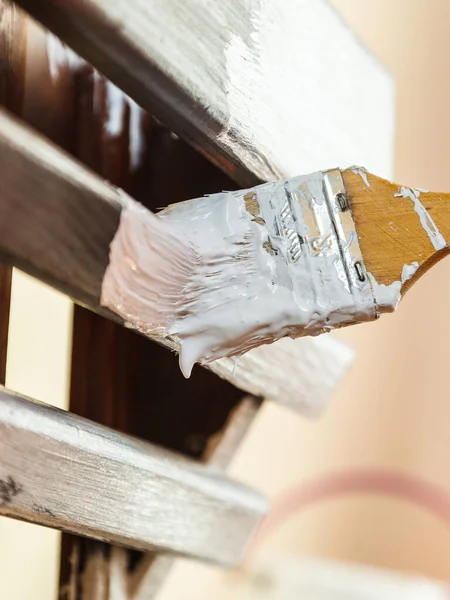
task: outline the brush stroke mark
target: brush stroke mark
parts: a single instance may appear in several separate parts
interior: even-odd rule
[[[401,186],[398,194],[394,194],[394,197],[399,197],[408,198],[412,200],[414,204],[414,211],[418,214],[422,227],[426,232],[435,250],[443,249],[446,245],[445,239],[439,231],[431,216],[430,215],[419,199],[421,191],[418,189],[408,188]]]

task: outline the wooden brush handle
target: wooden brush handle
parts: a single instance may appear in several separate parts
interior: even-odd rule
[[[450,252],[450,194],[424,191],[396,184],[359,169],[346,169],[342,174],[346,189],[349,205],[354,219],[365,266],[379,284],[388,286],[395,282],[401,281],[404,266],[419,263],[413,276],[402,284],[402,294],[423,274],[434,264]]]

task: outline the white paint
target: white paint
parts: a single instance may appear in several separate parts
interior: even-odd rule
[[[132,0],[95,0],[96,9],[106,17],[102,21],[103,33],[111,42],[126,48],[127,58],[117,64],[117,83],[122,79],[130,92],[149,99],[147,108],[157,111],[158,118],[182,124],[186,120],[209,145],[243,164],[262,180],[271,180],[335,166],[351,166],[357,161],[383,177],[389,177],[392,169],[394,129],[394,88],[392,78],[381,65],[363,46],[326,0],[229,0],[222,2],[211,0]],[[167,93],[167,86],[155,84],[155,71],[181,91]],[[104,45],[98,44],[98,66],[113,57]],[[141,65],[134,71],[128,66],[133,63]]]
[[[446,243],[445,239],[439,231],[432,218],[419,199],[420,198],[421,190],[417,189],[409,188],[401,186],[397,194],[393,195],[396,197],[410,198],[414,204],[414,210],[418,215],[422,226],[429,238],[435,250],[439,250],[445,247]]]
[[[389,175],[392,153],[391,138],[383,140],[388,154],[384,156],[371,151],[380,131],[392,130],[392,97],[387,75],[365,52],[325,1],[285,0],[281,3],[270,0],[244,1],[246,27],[229,27],[229,39],[225,46],[226,68],[225,90],[228,121],[218,140],[229,152],[238,156],[246,163],[251,163],[258,176],[267,181],[298,173],[300,167],[304,172],[335,165],[350,166],[356,157],[373,171]],[[199,71],[205,68],[214,55],[206,53]],[[186,68],[189,76],[194,70]]]
[[[43,404],[30,401],[4,389],[0,389],[0,481],[7,482],[10,496],[8,502],[0,502],[0,514],[124,546],[149,552],[156,550],[189,556],[233,566],[238,563],[251,534],[267,509],[267,502],[261,495],[221,474],[217,468],[210,468],[156,446],[139,441],[69,413]]]
[[[317,173],[247,190],[217,194],[172,206],[157,217],[145,210],[123,210],[120,226],[111,246],[110,263],[103,282],[102,303],[147,335],[174,336],[180,344],[180,368],[188,377],[195,362],[207,363],[222,357],[236,355],[286,336],[316,335],[342,325],[376,318],[374,301],[369,287],[364,293],[350,284],[346,276],[324,192],[324,173]],[[248,213],[245,205],[249,195],[256,197],[260,216]]]
[[[409,265],[404,264],[406,265],[403,266],[401,276],[401,280],[402,284],[403,284],[414,276],[416,272],[419,267],[419,262],[415,261]]]
[[[234,364],[233,357],[220,359],[209,364],[210,369],[219,376],[229,381],[234,385],[251,393],[275,401],[310,417],[315,417],[323,411],[336,387],[354,360],[355,356],[354,350],[331,335],[322,335],[317,337],[283,338],[272,344],[267,344],[251,350],[240,357],[238,363]]]
[[[335,560],[313,559],[303,559],[294,556],[272,555],[269,560],[268,554],[255,559],[246,574],[236,581],[232,597],[237,600],[416,600],[449,600],[450,592],[448,584],[415,575],[353,563],[348,563]]]
[[[374,294],[377,306],[382,312],[392,312],[396,310],[401,298],[401,288],[404,283],[413,277],[419,267],[419,263],[415,261],[409,265],[405,264],[402,269],[401,276],[401,280],[393,283],[387,286],[383,284],[379,284],[371,273],[368,274]]]
[[[361,178],[366,187],[370,188],[370,183],[368,180],[367,173],[364,168],[356,167],[351,169],[353,173],[359,175]]]

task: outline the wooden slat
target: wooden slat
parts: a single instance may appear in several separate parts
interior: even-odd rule
[[[266,502],[256,493],[221,476],[216,470],[211,470],[170,452],[113,431],[66,412],[16,396],[3,389],[0,394],[0,514],[21,519],[142,550],[162,550],[210,560],[229,565],[237,564],[252,531],[266,509]]]
[[[3,192],[0,203],[0,254],[5,260],[70,295],[74,300],[115,319],[113,314],[99,308],[101,284],[108,261],[109,245],[118,226],[124,194],[99,178],[54,146],[2,111],[0,117],[0,168]],[[352,352],[336,340],[323,337],[319,340],[282,340],[273,346],[259,348],[241,357],[236,367],[232,359],[223,359],[210,364],[211,370],[243,390],[256,396],[264,396],[306,412],[315,412],[321,407],[352,360]],[[168,346],[176,349],[173,343],[165,342]]]
[[[163,583],[175,561],[174,557],[168,555],[147,553],[130,569],[130,557],[126,555],[124,549],[112,548],[110,552],[98,545],[93,548],[92,543],[88,549],[76,549],[71,561],[73,566],[71,581],[65,586],[63,598],[74,600],[133,600],[151,600],[157,596]],[[222,432],[217,434],[217,440],[206,451],[203,460],[216,467],[222,468],[226,466],[256,414],[260,404],[256,399],[247,397],[236,408],[224,426]],[[81,553],[84,560],[83,568],[79,567]]]
[[[278,2],[259,0],[230,0],[226,2],[198,0],[65,0],[18,0],[21,5],[142,105],[228,172],[244,187],[258,179],[270,179],[355,163],[363,164],[372,171],[386,176],[392,167],[393,89],[391,78],[360,44],[325,0],[285,0]]]

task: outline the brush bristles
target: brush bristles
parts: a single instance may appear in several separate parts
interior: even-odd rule
[[[105,274],[102,290],[102,304],[117,313],[132,326],[147,335],[163,337],[169,335],[178,338],[180,345],[180,366],[184,374],[188,377],[195,362],[206,362],[225,356],[240,354],[264,342],[274,340],[273,321],[270,310],[262,309],[259,299],[270,291],[272,279],[269,256],[263,248],[259,233],[262,227],[254,222],[234,196],[228,203],[210,199],[208,213],[204,209],[201,199],[180,205],[158,217],[148,211],[134,208],[122,210],[120,226],[110,248],[110,264]],[[197,218],[202,219],[202,227],[194,226]],[[181,218],[186,207],[189,214],[189,218]],[[219,222],[208,224],[208,215]],[[268,318],[263,318],[263,312],[269,314]]]
[[[110,263],[105,274],[102,287],[102,304],[120,315],[142,333],[153,336],[166,336],[169,326],[185,312],[184,298],[186,289],[190,286],[198,265],[199,258],[190,242],[181,231],[146,210],[124,209],[121,214],[120,227],[110,247]]]
[[[348,283],[323,185],[323,173],[237,192],[228,192],[185,202],[168,208],[157,216],[134,205],[123,210],[119,228],[111,246],[110,263],[103,282],[102,302],[139,330],[150,336],[171,336],[180,342],[180,368],[188,377],[195,362],[205,363],[223,357],[241,354],[264,343],[271,343],[284,336],[315,335],[340,325],[373,318],[373,302]]]

